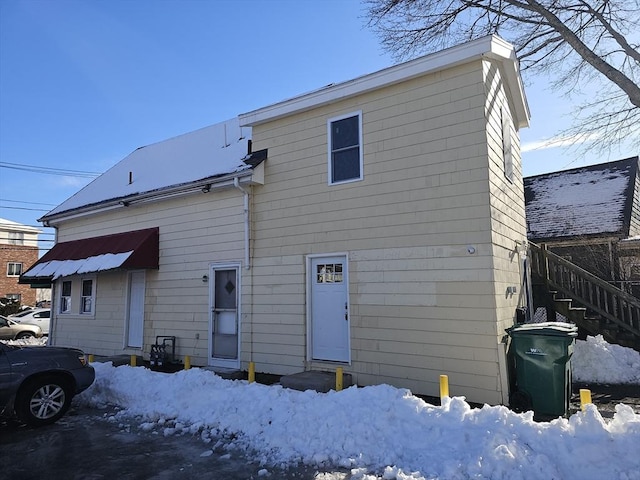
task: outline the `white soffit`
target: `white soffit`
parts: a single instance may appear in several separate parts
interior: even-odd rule
[[[253,126],[307,110],[414,78],[482,58],[487,58],[498,61],[502,64],[509,90],[513,98],[517,126],[522,127],[528,126],[530,115],[519,73],[517,61],[513,46],[498,36],[488,36],[464,44],[453,47],[338,84],[331,84],[320,89],[249,112],[239,115],[240,126]]]

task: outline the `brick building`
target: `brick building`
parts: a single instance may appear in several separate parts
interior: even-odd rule
[[[0,218],[0,298],[4,297],[19,300],[22,305],[35,305],[37,293],[30,285],[18,284],[19,276],[34,264],[38,258],[38,235],[41,231],[37,228],[21,224]]]

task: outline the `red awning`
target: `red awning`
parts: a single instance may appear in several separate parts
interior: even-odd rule
[[[154,228],[58,243],[20,277],[20,283],[38,283],[49,282],[63,276],[98,272],[119,269],[158,269],[159,263],[159,228]]]

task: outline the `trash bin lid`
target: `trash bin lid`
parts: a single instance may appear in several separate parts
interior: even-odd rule
[[[578,327],[574,324],[562,322],[541,322],[537,323],[519,324],[506,329],[507,333],[510,335],[537,335],[560,336],[567,336],[576,337],[577,335]]]

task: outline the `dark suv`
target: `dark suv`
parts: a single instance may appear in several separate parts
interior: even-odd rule
[[[0,342],[0,416],[16,416],[22,421],[30,425],[39,426],[55,422],[68,410],[73,396],[87,389],[95,379],[94,369],[89,365],[83,352],[77,349],[61,347],[15,346]]]

